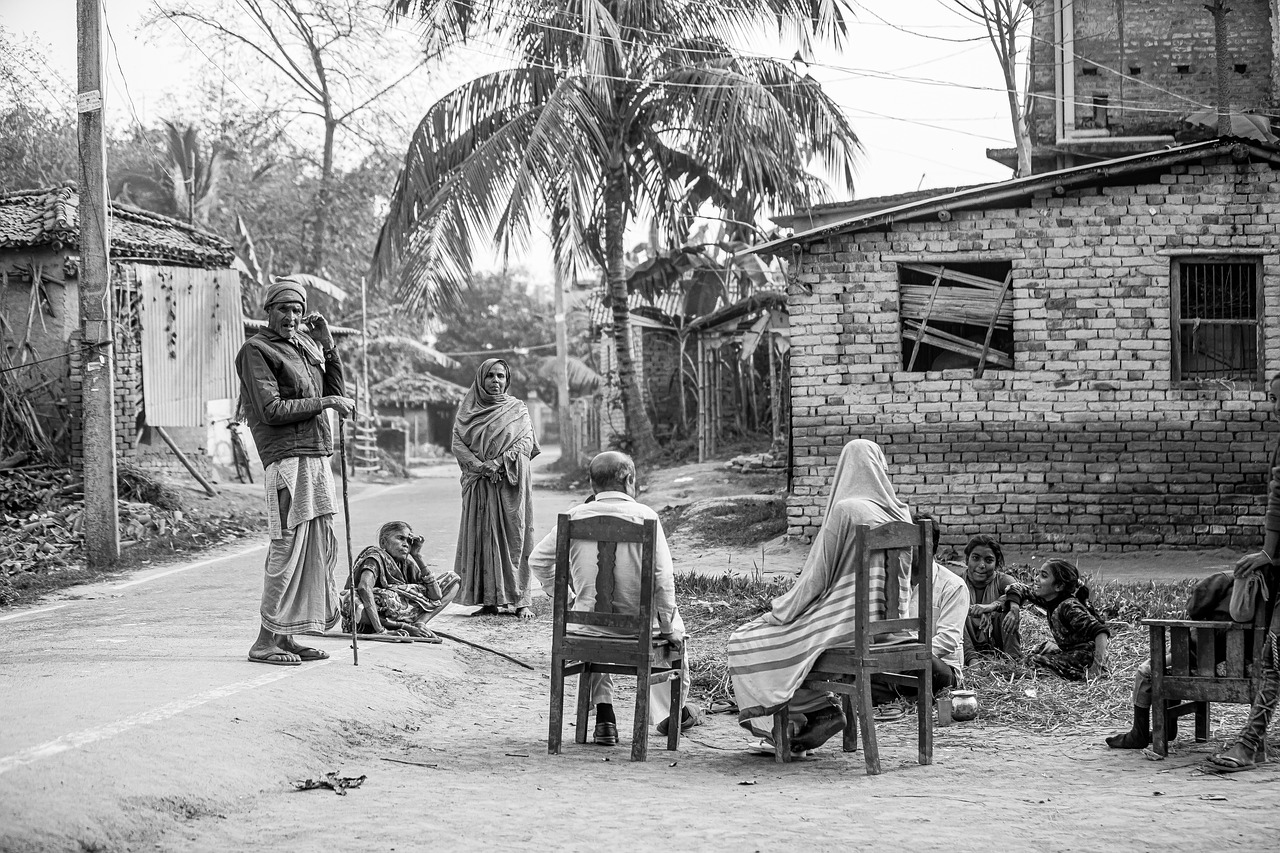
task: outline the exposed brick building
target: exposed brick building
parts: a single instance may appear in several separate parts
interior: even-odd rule
[[[206,446],[205,405],[213,388],[225,388],[231,355],[243,340],[238,273],[231,269],[233,253],[230,243],[189,224],[112,201],[109,231],[115,315],[115,397],[117,458],[141,468],[185,474],[169,448],[157,438],[151,442],[145,425],[163,425],[196,466],[211,471]],[[0,318],[7,318],[3,358],[5,367],[31,364],[10,373],[31,401],[40,426],[58,454],[78,467],[82,460],[80,403],[83,356],[79,327],[79,253],[78,192],[72,185],[0,195]],[[206,366],[220,376],[204,376]],[[150,375],[143,367],[150,360]],[[152,411],[143,404],[149,397]]]
[[[1047,171],[1217,136],[1214,125],[1187,121],[1191,115],[1216,107],[1214,22],[1204,3],[1175,0],[1051,0],[1036,5],[1030,50],[1029,130],[1033,147],[1033,172]],[[1265,116],[1280,113],[1280,29],[1276,25],[1280,0],[1229,0],[1227,97],[1232,110]],[[1014,149],[991,149],[987,156],[1013,167],[1017,163]]]
[[[1260,539],[1270,432],[1266,427],[1264,378],[1280,368],[1280,189],[1280,149],[1226,138],[927,197],[840,217],[829,208],[821,225],[756,249],[793,260],[790,293],[794,487],[788,509],[790,533],[809,536],[817,531],[841,446],[855,436],[883,445],[898,492],[915,508],[934,512],[952,545],[979,531],[995,533],[1014,547],[1072,551],[1255,545]]]

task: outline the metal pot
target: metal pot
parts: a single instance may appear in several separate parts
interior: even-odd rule
[[[980,706],[975,691],[969,690],[956,690],[951,693],[952,704],[951,715],[953,719],[958,722],[970,721],[977,718]]]

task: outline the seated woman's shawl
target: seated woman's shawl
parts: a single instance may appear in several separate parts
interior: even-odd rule
[[[773,601],[771,611],[734,631],[728,641],[728,665],[741,722],[772,714],[794,697],[798,688],[823,650],[853,643],[855,597],[854,548],[856,526],[911,520],[907,507],[897,497],[887,476],[883,451],[871,441],[855,440],[842,453],[825,519],[794,588]],[[869,552],[872,582],[870,598],[874,618],[885,619],[885,571],[897,571],[900,591],[897,613],[906,615],[909,605],[911,553],[899,552],[895,565],[886,567],[886,551]],[[805,712],[812,709],[798,706],[799,696],[791,710]],[[822,703],[828,702],[824,694],[818,694]]]
[[[444,602],[431,599],[415,565],[401,563],[380,547],[370,545],[355,560],[357,585],[363,572],[370,571],[375,573],[373,597],[382,621],[415,622],[443,606]],[[350,633],[351,599],[351,585],[349,581],[341,596],[342,630]]]

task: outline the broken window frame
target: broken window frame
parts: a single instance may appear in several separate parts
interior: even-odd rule
[[[925,373],[915,365],[921,344],[925,344],[978,359],[973,374],[979,378],[987,366],[1010,370],[1015,367],[1012,353],[1006,353],[990,346],[995,328],[1013,329],[1013,306],[1010,294],[1013,272],[1012,259],[992,259],[983,263],[1009,265],[1002,282],[948,266],[946,260],[898,261],[899,320],[902,355],[899,369],[911,373]],[[985,329],[985,341],[983,345],[929,326],[930,321],[965,324]],[[903,282],[904,270],[932,277],[932,285]],[[928,292],[920,312],[907,310],[908,288],[916,291],[912,296],[918,310],[920,294]],[[940,306],[948,312],[944,317],[936,312]],[[975,298],[982,290],[990,295],[985,298]],[[959,264],[971,266],[971,260]],[[939,295],[943,300],[942,305],[937,304]]]
[[[1264,323],[1265,311],[1262,258],[1256,255],[1235,255],[1226,253],[1214,255],[1198,255],[1171,258],[1169,283],[1170,303],[1170,340],[1171,382],[1186,385],[1198,385],[1208,382],[1253,381],[1261,384],[1265,382],[1265,356]],[[1225,318],[1184,318],[1182,301],[1183,275],[1188,265],[1203,266],[1214,264],[1253,267],[1254,316],[1250,318],[1241,317]],[[1201,326],[1247,326],[1254,326],[1256,336],[1252,368],[1245,364],[1234,372],[1248,375],[1227,376],[1184,375],[1182,345],[1186,327],[1191,327],[1193,333]]]

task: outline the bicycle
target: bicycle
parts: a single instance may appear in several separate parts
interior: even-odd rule
[[[253,484],[254,481],[248,453],[239,432],[240,423],[233,419],[228,422],[227,427],[231,435],[231,446],[233,462],[238,482]]]

